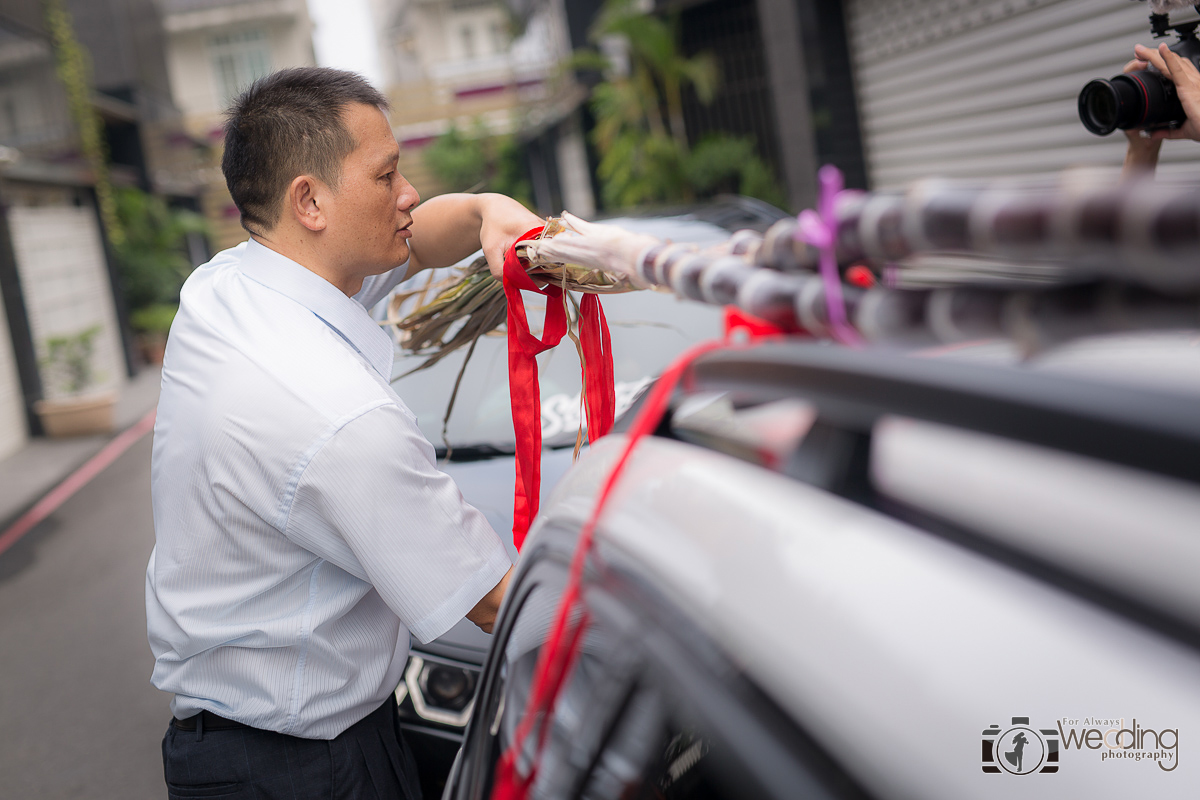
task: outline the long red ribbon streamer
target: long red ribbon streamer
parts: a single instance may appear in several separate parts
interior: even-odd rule
[[[652,389],[640,413],[630,428],[624,448],[601,488],[591,515],[581,530],[556,616],[540,653],[526,708],[513,740],[496,765],[491,800],[525,800],[536,777],[539,760],[550,725],[550,714],[577,658],[588,621],[585,612],[572,626],[570,617],[581,596],[583,572],[599,519],[638,442],[659,426],[675,389],[688,367],[700,356],[730,344],[734,339],[743,338],[748,343],[783,335],[782,330],[768,322],[728,306],[725,315],[725,340],[700,343],[688,350],[665,370]],[[542,722],[529,769],[524,775],[518,767],[518,759],[533,728],[538,722]]]
[[[598,295],[585,293],[580,308],[579,330],[584,359],[586,410],[589,444],[611,431],[615,418],[615,381],[609,329]]]
[[[528,704],[513,741],[497,763],[491,800],[524,800],[537,772],[537,754],[541,752],[549,725],[549,714],[573,665],[587,623],[586,616],[569,625],[570,616],[580,596],[583,571],[599,518],[638,441],[656,429],[665,411],[676,385],[686,369],[697,357],[725,345],[716,341],[699,344],[689,350],[667,369],[653,387],[640,414],[631,427],[624,449],[603,485],[592,513],[581,531],[562,598],[547,640],[540,653]],[[522,775],[517,768],[517,759],[534,725],[538,721],[542,722],[533,762],[527,774]]]
[[[563,302],[563,288],[551,285],[539,288],[528,275],[523,260],[518,257],[515,244],[507,251],[503,274],[503,285],[507,303],[509,382],[516,451],[516,482],[514,492],[513,540],[518,550],[522,548],[527,532],[539,509],[541,476],[541,404],[536,355],[559,344],[567,330],[568,322]],[[589,443],[610,432],[615,416],[615,390],[610,335],[598,297],[586,293],[580,307],[579,330],[584,359],[583,364]],[[521,290],[535,292],[548,298],[541,339],[531,334]],[[516,241],[535,239],[544,229],[534,227]]]

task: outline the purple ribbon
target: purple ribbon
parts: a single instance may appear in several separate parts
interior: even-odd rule
[[[799,216],[795,238],[820,250],[819,266],[825,289],[825,296],[830,328],[834,339],[843,344],[859,347],[863,345],[863,339],[848,321],[836,257],[837,229],[836,209],[838,201],[844,190],[844,179],[839,169],[831,165],[826,165],[818,173],[820,189],[818,211],[804,210]]]

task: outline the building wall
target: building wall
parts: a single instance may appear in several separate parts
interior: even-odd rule
[[[0,18],[0,96],[0,145],[18,149],[24,158],[59,158],[73,151],[75,136],[64,93],[56,76],[52,52],[48,40],[32,35],[18,35],[5,28]]]
[[[50,337],[74,334],[93,325],[100,325],[93,364],[99,383],[93,388],[116,388],[124,383],[128,368],[109,268],[91,190],[92,175],[83,158],[43,24],[41,4],[33,0],[8,0],[0,11],[0,216],[0,280],[3,284],[5,312],[0,313],[0,458],[21,447],[28,434],[26,402],[63,393],[39,363]],[[81,5],[76,23],[84,34],[95,33],[96,20],[87,17],[118,6],[130,8],[146,0],[115,0]],[[97,94],[98,106],[107,121],[109,112],[124,114],[136,106],[116,95]],[[134,63],[115,64],[103,56],[97,73]],[[123,58],[132,59],[127,47],[140,47],[136,40],[121,51]],[[131,179],[126,169],[113,170],[121,179]],[[125,95],[132,98],[138,87],[129,84]],[[136,82],[137,69],[128,74]]]
[[[93,82],[98,90],[140,106],[144,119],[157,119],[174,114],[167,77],[163,70],[164,36],[159,0],[67,0],[67,7],[73,21],[77,38],[91,55]]]
[[[570,75],[554,66],[571,53],[562,2],[546,2],[527,22],[524,36],[513,40],[506,11],[489,0],[373,0],[372,7],[379,30],[380,54],[392,107],[391,122],[401,146],[401,170],[425,197],[461,187],[444,187],[424,162],[423,148],[454,125],[469,136],[481,130],[488,135],[516,134],[524,141],[534,140],[567,120],[584,97]],[[586,215],[594,209],[589,171],[576,169],[583,144],[582,139],[556,149],[572,160],[574,209]],[[576,139],[582,135],[573,127],[568,127]]]
[[[870,179],[875,188],[899,187],[922,177],[983,178],[1042,175],[1078,166],[1119,168],[1125,149],[1125,136],[1096,137],[1082,128],[1077,115],[1077,95],[1089,79],[1117,75],[1132,56],[1134,43],[1155,44],[1149,32],[1147,5],[1126,0],[987,0],[966,4],[952,0],[845,0]],[[1167,142],[1159,173],[1200,178],[1200,146],[1192,142]]]
[[[212,146],[207,162],[198,167],[202,185],[200,206],[208,221],[215,251],[233,246],[247,238],[220,171],[223,117],[230,98],[218,74],[217,55],[219,50],[244,57],[238,64],[255,66],[236,88],[242,88],[255,76],[287,67],[316,65],[312,42],[312,24],[303,0],[261,0],[257,2],[217,2],[193,0],[164,0],[164,22],[167,32],[167,69],[173,96],[183,115],[184,125],[191,136]],[[262,59],[246,55],[251,52],[264,52]]]
[[[230,34],[262,33],[269,55],[269,70],[293,66],[306,66],[314,63],[309,32],[297,19],[267,19],[238,24],[218,25],[211,28],[174,33],[171,37],[167,62],[175,99],[194,133],[211,134],[231,99],[223,93],[213,62],[213,51],[217,37]]]

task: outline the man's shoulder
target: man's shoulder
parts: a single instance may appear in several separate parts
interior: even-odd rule
[[[395,396],[384,381],[344,338],[309,310],[278,293],[240,275],[237,269],[244,244],[221,253],[198,270],[181,296],[180,310],[168,344],[167,371],[211,376],[212,382],[201,389],[215,400],[221,395],[237,395],[242,402],[265,413],[304,406],[330,423],[362,409],[395,401]]]
[[[243,258],[251,240],[247,239],[238,244],[220,251],[214,255],[206,262],[196,267],[192,272],[185,284],[204,281],[223,271],[236,268]]]

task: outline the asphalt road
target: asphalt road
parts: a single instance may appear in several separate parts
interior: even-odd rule
[[[169,718],[169,698],[148,683],[153,663],[145,634],[144,573],[153,542],[150,490],[151,437],[147,435],[0,558],[0,797],[24,800],[90,799],[135,800],[166,797],[159,744]]]

